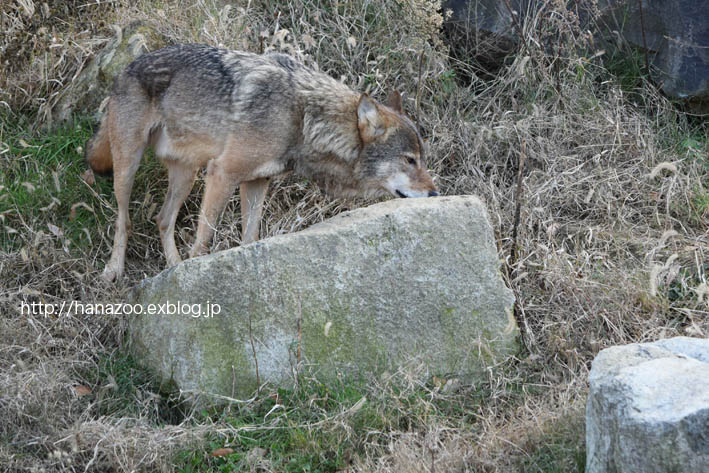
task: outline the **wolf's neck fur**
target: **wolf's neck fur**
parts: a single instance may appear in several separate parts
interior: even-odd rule
[[[358,160],[362,146],[359,133],[357,109],[360,95],[345,85],[324,74],[314,71],[296,84],[303,103],[303,142],[305,154],[295,163],[295,171],[314,180],[329,193],[345,196],[352,194],[362,195],[360,183]]]
[[[358,127],[357,110],[359,95],[345,85],[322,73],[313,71],[298,82],[298,91],[303,102],[303,134],[304,144],[309,147],[315,152],[326,154],[332,153],[346,161],[353,161],[358,157],[361,149]]]

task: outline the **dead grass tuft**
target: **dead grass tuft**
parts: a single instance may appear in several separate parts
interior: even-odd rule
[[[113,10],[112,2],[89,2],[77,0],[50,0],[42,2],[35,0],[15,0],[1,3],[0,8],[0,30],[4,31],[0,39],[0,61],[4,72],[0,79],[0,109],[2,113],[17,117],[27,114],[39,117],[33,124],[40,124],[51,118],[51,109],[56,103],[63,88],[70,83],[92,55],[105,44],[110,33],[107,23]]]

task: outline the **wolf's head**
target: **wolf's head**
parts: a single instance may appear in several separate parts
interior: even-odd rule
[[[359,133],[363,145],[359,159],[362,175],[367,184],[387,191],[397,197],[420,197],[437,196],[438,192],[431,177],[424,166],[424,146],[423,141],[413,122],[405,116],[402,110],[401,96],[395,91],[384,105],[380,105],[365,94],[360,97],[357,111]]]

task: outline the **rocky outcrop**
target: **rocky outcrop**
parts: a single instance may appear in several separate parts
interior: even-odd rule
[[[530,7],[536,3],[532,0],[508,0],[508,2],[496,0],[446,0],[444,4],[444,10],[450,10],[451,14],[446,23],[454,24],[474,33],[492,34],[517,43],[519,35],[515,29],[513,15],[517,16],[521,21],[526,18]]]
[[[163,38],[149,26],[139,21],[135,21],[123,28],[116,27],[117,36],[95,56],[63,92],[62,96],[53,109],[52,120],[59,123],[70,121],[74,113],[96,113],[102,103],[110,94],[114,80],[130,62],[145,52],[153,50],[165,45]]]
[[[397,199],[345,213],[297,233],[268,238],[245,246],[186,261],[142,283],[135,291],[135,299],[147,312],[131,321],[132,349],[140,361],[183,390],[242,396],[250,395],[260,381],[289,386],[295,373],[305,363],[316,375],[325,378],[351,374],[356,376],[374,374],[413,362],[424,365],[430,375],[473,379],[517,350],[518,329],[512,316],[513,293],[502,282],[492,229],[484,205],[473,195],[422,199]],[[167,304],[201,304],[202,316],[192,313],[147,315],[148,308]],[[219,307],[219,313],[206,314],[208,307]]]
[[[641,472],[646,473],[682,472],[691,473],[709,471],[709,340],[679,337],[655,342],[614,347],[601,351],[593,362],[590,378],[590,389],[586,412],[587,422],[587,473]]]
[[[641,2],[625,0],[602,0],[597,3],[601,13],[601,23],[607,31],[618,31],[625,40],[635,47],[646,50],[652,67],[651,77],[669,97],[709,101],[709,5],[706,1],[684,0],[645,0]]]
[[[571,2],[570,8],[578,14],[584,30],[591,30],[599,39],[605,37],[613,44],[619,36],[636,48],[646,50],[651,67],[651,78],[670,97],[709,104],[709,9],[707,2],[688,0],[623,0],[600,0],[596,2]],[[490,0],[448,0],[444,6],[452,12],[446,26],[451,36],[451,45],[454,49],[463,41],[468,51],[476,51],[477,59],[485,63],[493,63],[511,52],[519,39],[519,28],[523,28],[526,21],[538,14],[540,8],[544,8],[548,3],[537,0],[507,0],[503,2]]]
[[[515,51],[518,46],[519,34],[515,26],[513,14],[517,12],[518,18],[525,18],[519,12],[527,12],[527,6],[531,0],[509,0],[510,9],[505,2],[494,0],[446,0],[443,6],[444,11],[449,11],[450,15],[444,23],[444,32],[452,53],[457,59],[467,63],[471,61],[479,65],[479,73],[495,73],[502,65],[506,57]]]

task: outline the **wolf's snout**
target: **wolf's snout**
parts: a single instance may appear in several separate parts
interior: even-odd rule
[[[428,191],[428,193],[415,191],[407,194],[397,189],[395,192],[396,196],[400,198],[421,197],[433,197],[441,195],[436,191]]]

